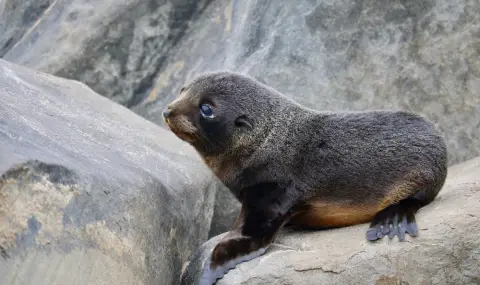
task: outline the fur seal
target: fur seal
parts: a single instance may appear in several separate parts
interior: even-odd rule
[[[405,111],[381,110],[350,112],[325,112],[307,108],[290,99],[278,91],[246,75],[229,71],[218,71],[199,75],[181,89],[179,96],[163,111],[163,118],[173,133],[193,146],[213,173],[229,188],[242,205],[239,215],[231,230],[216,244],[203,271],[200,284],[212,284],[237,264],[260,256],[273,241],[280,228],[288,224],[306,228],[322,228],[341,227],[370,222],[366,235],[367,240],[373,241],[384,237],[404,239],[406,233],[413,237],[419,234],[414,214],[434,199],[443,186],[447,172],[447,149],[444,139],[435,126],[420,115]]]

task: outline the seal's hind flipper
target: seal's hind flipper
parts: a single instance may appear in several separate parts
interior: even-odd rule
[[[374,241],[387,236],[391,239],[396,235],[400,241],[404,241],[406,232],[413,237],[418,236],[418,229],[415,218],[415,214],[421,206],[421,202],[414,198],[408,198],[388,207],[381,211],[375,216],[368,229],[366,235],[367,240]]]

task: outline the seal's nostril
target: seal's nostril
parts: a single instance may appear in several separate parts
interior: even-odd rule
[[[164,118],[168,118],[168,117],[170,113],[170,109],[166,108],[163,112],[163,116]]]

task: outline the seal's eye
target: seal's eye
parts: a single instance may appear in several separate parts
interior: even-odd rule
[[[209,118],[213,118],[213,110],[210,105],[206,104],[201,104],[200,107],[200,111],[203,117]]]

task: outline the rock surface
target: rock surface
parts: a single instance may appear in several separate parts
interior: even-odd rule
[[[126,284],[176,284],[184,263],[192,253],[207,237],[212,215],[216,186],[209,171],[190,147],[178,139],[174,135],[117,104],[95,93],[83,84],[43,74],[0,60],[0,174],[4,173],[0,181],[0,284],[31,284],[40,285],[63,284]]]
[[[285,2],[256,0],[247,1],[229,0],[165,0],[161,1],[119,0],[96,1],[74,0],[57,1],[43,0],[39,1],[5,1],[0,7],[0,56],[26,66],[83,82],[99,93],[132,109],[139,114],[161,125],[162,121],[159,111],[177,94],[182,84],[194,75],[207,70],[226,68],[248,73],[313,108],[334,110],[343,109],[402,108],[422,113],[437,124],[446,136],[452,164],[480,155],[480,95],[480,2],[468,0],[404,0],[400,1],[320,0],[309,0]]]
[[[219,184],[219,187],[216,193],[214,209],[213,208],[214,213],[213,215],[209,233],[209,238],[226,232],[230,230],[234,223],[239,213],[241,206],[239,202],[231,192],[223,185]]]
[[[480,157],[450,167],[446,184],[436,200],[431,204],[420,210],[416,217],[419,228],[419,236],[412,238],[407,235],[405,242],[399,242],[397,238],[390,240],[386,237],[381,241],[373,243],[366,241],[365,236],[368,224],[330,230],[302,232],[289,229],[282,230],[273,245],[260,257],[238,265],[217,281],[216,285],[246,284],[250,285],[263,284],[327,284],[384,285],[405,284],[439,285],[456,284],[469,285],[480,284],[480,188]],[[191,267],[198,272],[203,267],[204,257],[198,256],[191,263]],[[209,240],[202,246],[210,251],[222,234]]]
[[[201,14],[212,0],[113,0],[97,1],[75,0],[58,1],[54,0],[29,0],[25,1],[6,1],[0,8],[0,55],[7,60],[63,77],[76,79],[90,86],[94,91],[128,107],[135,106],[151,88],[160,71],[168,66],[168,56],[176,49],[189,28]]]

